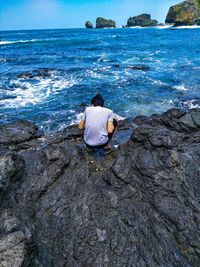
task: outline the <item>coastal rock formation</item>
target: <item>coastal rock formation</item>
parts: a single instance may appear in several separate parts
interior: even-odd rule
[[[149,27],[158,26],[158,21],[154,20],[152,20],[150,15],[148,14],[143,14],[138,16],[132,17],[130,17],[127,22],[127,26],[125,27],[133,27],[137,26],[144,27]]]
[[[166,20],[165,22],[169,24],[174,24],[174,26],[193,25],[198,24],[196,25],[200,25],[200,0],[186,0],[188,1],[181,2],[181,3],[171,7],[170,8],[167,15]]]
[[[27,79],[31,79],[41,77],[50,77],[52,73],[55,70],[48,68],[39,68],[35,70],[34,70],[21,73],[17,75],[18,78]]]
[[[115,28],[116,26],[116,25],[115,21],[102,18],[103,17],[98,17],[96,20],[96,28]]]
[[[0,267],[15,266],[19,267],[38,266],[177,266],[200,266],[200,260],[200,153],[200,109],[194,109],[187,112],[176,109],[172,109],[160,115],[155,114],[150,117],[140,116],[120,122],[118,136],[118,140],[129,133],[130,137],[119,149],[104,157],[99,158],[84,151],[82,136],[83,132],[79,130],[77,126],[71,126],[62,131],[50,135],[37,134],[37,127],[27,122],[23,121],[8,125],[1,125],[1,131],[5,135],[0,141]],[[18,134],[12,137],[17,130]]]
[[[91,29],[93,28],[93,26],[91,22],[89,21],[87,21],[85,25],[86,28]]]

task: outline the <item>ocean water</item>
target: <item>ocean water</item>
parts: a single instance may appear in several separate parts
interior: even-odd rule
[[[50,30],[16,31],[0,31],[0,123],[8,123],[20,119],[25,119],[34,123],[47,133],[61,130],[67,126],[79,122],[81,110],[78,106],[82,103],[89,105],[92,97],[98,93],[102,94],[105,100],[105,106],[113,110],[121,118],[133,117],[140,114],[145,115],[150,115],[154,113],[160,113],[174,107],[186,109],[200,107],[200,28],[154,28],[106,29],[72,29]]]

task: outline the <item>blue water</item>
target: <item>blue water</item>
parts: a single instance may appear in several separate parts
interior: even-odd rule
[[[200,107],[200,29],[150,28],[141,29],[137,28],[134,29],[95,29],[91,30],[80,29],[45,30],[25,31],[14,31],[0,32],[0,123],[7,123],[19,119],[26,119],[34,123],[47,133],[62,129],[70,124],[78,122],[80,111],[78,107],[82,103],[89,104],[92,97],[98,93],[102,94],[105,99],[105,106],[112,109],[122,118],[132,117],[139,114],[148,115],[165,111],[172,107],[189,108]],[[40,73],[32,78],[20,74],[25,72]],[[149,70],[133,69],[134,65],[138,68],[142,66],[149,67]]]

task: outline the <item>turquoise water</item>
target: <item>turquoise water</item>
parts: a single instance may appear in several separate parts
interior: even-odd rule
[[[83,29],[42,30],[28,31],[14,31],[0,32],[0,123],[7,123],[19,119],[27,119],[36,124],[46,132],[52,132],[63,129],[68,125],[78,122],[80,111],[79,107],[81,103],[90,104],[90,100],[96,93],[101,93],[105,100],[105,106],[112,109],[122,118],[132,117],[139,114],[148,115],[165,111],[173,107],[178,107],[186,109],[200,106],[200,29],[150,28],[134,28],[132,29],[95,29],[91,30]]]

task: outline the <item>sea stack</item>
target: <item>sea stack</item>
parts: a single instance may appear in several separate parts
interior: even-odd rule
[[[174,26],[179,26],[196,25],[194,24],[200,25],[200,0],[187,0],[189,1],[185,1],[173,6],[171,6],[168,12],[166,19],[166,24],[174,24]]]
[[[125,27],[133,27],[137,26],[144,27],[151,27],[158,26],[158,21],[156,20],[152,20],[150,15],[148,14],[143,14],[138,16],[132,17],[130,17],[127,22],[127,26]]]
[[[89,21],[88,21],[85,23],[85,27],[89,29],[90,29],[94,28],[92,23]]]
[[[101,17],[98,17],[96,20],[96,28],[115,28],[116,26],[116,22],[114,21],[109,19],[105,19]]]

